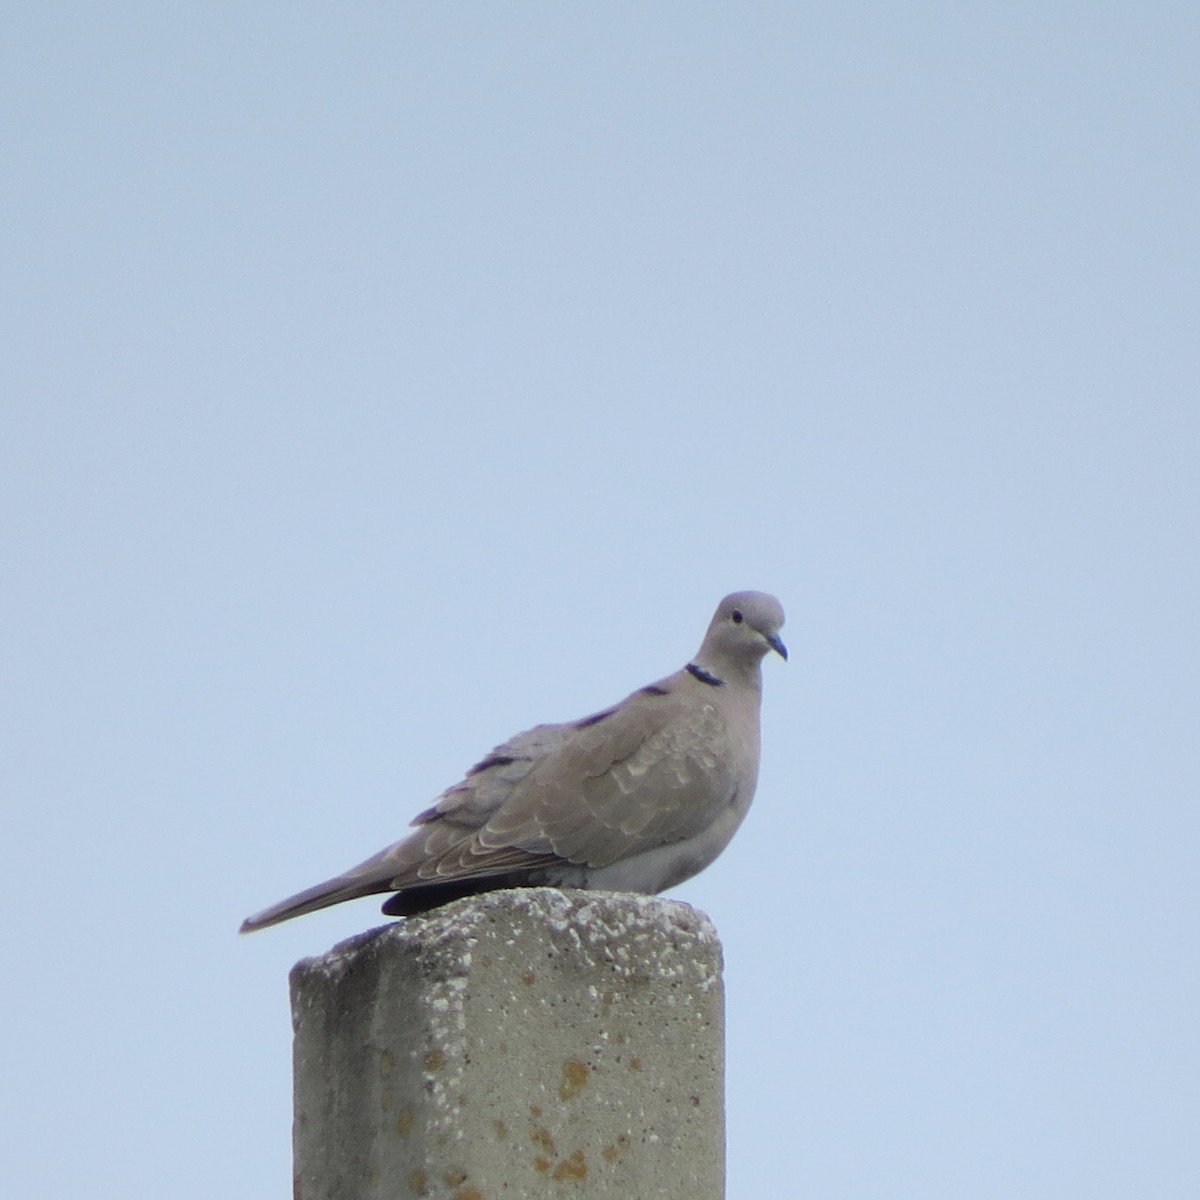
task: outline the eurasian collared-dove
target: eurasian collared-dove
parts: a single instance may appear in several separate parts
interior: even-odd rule
[[[762,658],[772,648],[786,659],[788,653],[779,635],[785,615],[774,596],[748,590],[727,596],[719,605],[695,658],[677,673],[642,688],[614,706],[572,723],[537,725],[496,748],[414,820],[415,832],[339,876],[310,888],[245,920],[240,931],[248,932],[352,898],[394,891],[381,910],[388,915],[411,915],[462,896],[503,887],[545,885],[655,894],[700,872],[724,849],[742,820],[753,797],[758,772]]]

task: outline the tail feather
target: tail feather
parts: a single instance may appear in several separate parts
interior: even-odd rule
[[[352,899],[388,892],[398,893],[386,902],[382,911],[388,916],[411,915],[434,908],[457,898],[499,888],[535,885],[548,882],[546,869],[562,862],[554,854],[524,851],[514,847],[501,847],[454,863],[455,870],[423,879],[413,862],[397,861],[405,843],[396,843],[335,878],[310,887],[245,919],[238,932],[248,933]]]
[[[308,888],[249,917],[241,924],[239,933],[248,933],[348,900],[392,890],[387,879],[354,877],[343,875]]]

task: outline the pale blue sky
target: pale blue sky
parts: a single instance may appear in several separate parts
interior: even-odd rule
[[[763,772],[749,822],[714,868],[674,893],[712,915],[727,951],[729,1200],[772,1194],[838,1200],[1183,1200],[1200,1194],[1200,849],[1199,437],[1200,10],[1191,4],[16,4],[0,15],[6,347],[0,357],[2,548],[4,1088],[0,1194],[24,1197],[284,1197],[290,1190],[289,965],[380,919],[368,900],[239,940],[240,918],[375,851],[483,751],[518,728],[583,715],[687,660],[719,596],[737,587],[775,591],[788,609],[791,663],[766,663]]]

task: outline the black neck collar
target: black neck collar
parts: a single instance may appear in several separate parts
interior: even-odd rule
[[[688,663],[685,669],[695,678],[701,682],[710,686],[716,687],[723,686],[725,681],[707,671],[694,663]]]

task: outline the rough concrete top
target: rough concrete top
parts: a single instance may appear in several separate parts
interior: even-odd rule
[[[721,958],[719,938],[709,917],[686,903],[638,894],[552,888],[515,888],[493,891],[455,901],[428,914],[401,919],[346,939],[323,955],[302,960],[296,968],[304,973],[318,971],[334,981],[366,950],[388,944],[439,956],[445,976],[465,975],[471,966],[471,955],[484,931],[506,917],[532,919],[557,935],[566,937],[580,966],[601,966],[618,977],[646,971],[646,951],[663,936],[676,950],[683,941],[697,942],[703,960],[711,953],[719,965]],[[679,965],[660,955],[657,963],[667,971],[679,971]]]

